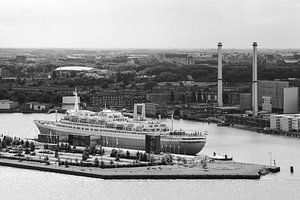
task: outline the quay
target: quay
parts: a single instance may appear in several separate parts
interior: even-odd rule
[[[70,166],[68,167],[55,165],[53,164],[47,165],[44,163],[13,159],[1,158],[0,161],[0,166],[5,166],[26,169],[57,173],[103,179],[260,179],[261,176],[272,172],[268,166],[255,164],[243,163],[228,161],[216,161],[207,163],[206,169],[198,165],[156,165],[144,167],[133,167],[111,168],[104,169],[97,167],[90,167]]]

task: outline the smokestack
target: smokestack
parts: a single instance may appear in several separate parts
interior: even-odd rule
[[[253,42],[253,66],[252,73],[253,77],[252,82],[252,104],[253,112],[253,116],[257,116],[258,112],[258,108],[257,95],[257,43],[255,42]]]
[[[222,44],[220,41],[218,44],[218,94],[217,96],[218,106],[223,106],[222,87]]]

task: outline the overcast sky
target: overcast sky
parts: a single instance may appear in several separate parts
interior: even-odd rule
[[[215,48],[219,41],[223,42],[224,48],[250,48],[253,41],[257,41],[260,48],[300,48],[300,0],[295,0],[0,0],[0,47],[70,47],[75,48],[79,47],[86,48]]]

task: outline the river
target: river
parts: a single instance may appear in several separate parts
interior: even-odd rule
[[[299,190],[300,182],[300,139],[269,135],[230,127],[219,127],[213,124],[183,120],[174,120],[174,128],[180,129],[208,131],[207,144],[200,153],[210,155],[214,152],[231,156],[237,161],[262,164],[268,164],[275,159],[277,165],[281,167],[281,172],[276,174],[271,174],[263,177],[259,180],[132,180],[128,181],[124,180],[105,180],[51,173],[4,167],[0,167],[0,190],[1,200],[12,199],[113,199],[186,199],[190,200],[197,199],[269,199],[300,199],[300,194]],[[36,119],[55,120],[55,114],[28,114],[12,113],[10,114],[0,114],[0,134],[7,134],[23,138],[30,138],[37,137],[38,131],[32,121]],[[292,175],[289,171],[289,166],[294,166],[295,171]],[[170,124],[170,119],[165,121]]]

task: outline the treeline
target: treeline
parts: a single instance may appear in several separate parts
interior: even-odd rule
[[[163,63],[165,64],[161,64],[153,66],[149,66],[141,71],[141,74],[152,76],[155,76],[154,80],[157,82],[168,81],[182,81],[187,80],[187,75],[192,75],[194,79],[194,80],[198,81],[202,80],[203,81],[208,81],[213,80],[217,77],[216,68],[204,65],[179,65],[171,64]]]
[[[22,104],[28,102],[37,102],[44,103],[61,104],[62,99],[62,95],[60,94],[56,94],[51,92],[45,91],[47,92],[42,91],[38,93],[32,93],[31,91],[17,90],[9,90],[4,89],[0,90],[0,99],[8,99],[19,102],[19,104]]]
[[[187,80],[187,75],[192,75],[194,81],[217,81],[217,70],[216,66],[196,65],[178,65],[167,63],[169,64],[163,64],[148,66],[142,66],[136,69],[141,70],[141,74],[152,76],[155,76],[154,80],[155,82],[174,81],[182,81]],[[300,78],[300,68],[296,67],[278,68],[266,68],[261,64],[258,68],[258,79],[261,80],[288,79],[286,78]],[[223,80],[228,83],[246,83],[252,81],[252,66],[232,66],[224,65],[223,70]]]

